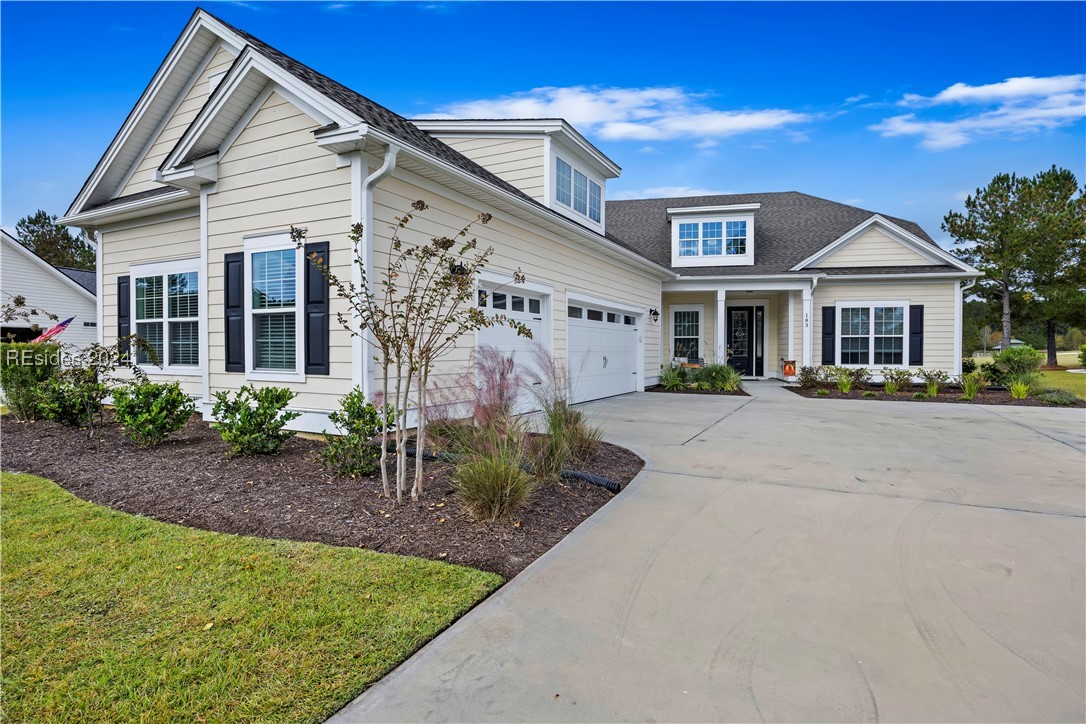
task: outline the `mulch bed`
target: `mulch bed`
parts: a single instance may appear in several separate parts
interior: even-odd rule
[[[6,471],[26,472],[51,479],[78,497],[130,513],[201,529],[271,538],[318,542],[447,561],[497,573],[509,579],[553,546],[614,496],[603,488],[576,480],[541,483],[516,517],[490,525],[474,521],[461,506],[450,482],[451,465],[427,462],[425,492],[417,502],[397,503],[381,497],[381,478],[344,478],[326,474],[316,459],[323,442],[296,438],[289,440],[279,455],[232,458],[217,432],[195,415],[186,426],[156,448],[140,448],[126,439],[107,411],[107,423],[89,440],[84,432],[49,422],[22,423],[4,416],[0,465]],[[645,464],[630,450],[603,442],[594,456],[575,467],[626,485]]]
[[[730,392],[723,392],[711,390],[699,390],[687,388],[681,390],[675,391],[666,390],[662,385],[656,385],[645,388],[645,392],[651,392],[673,394],[708,395],[723,396],[751,396],[745,390],[738,390]]]
[[[1086,408],[1086,401],[1081,401],[1077,404],[1060,406],[1031,397],[1024,399],[1013,399],[1008,390],[985,390],[978,393],[973,401],[958,400],[962,393],[960,389],[953,388],[942,391],[936,398],[913,399],[912,395],[923,389],[919,387],[889,395],[879,389],[875,389],[876,397],[863,398],[862,391],[852,391],[845,395],[835,388],[824,387],[830,394],[823,396],[817,395],[818,388],[811,389],[789,386],[785,388],[803,397],[817,399],[840,399],[918,402],[1020,406]]]

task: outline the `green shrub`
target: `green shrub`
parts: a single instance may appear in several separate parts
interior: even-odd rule
[[[848,394],[851,390],[853,382],[851,374],[848,370],[840,370],[836,380],[838,390],[844,394]]]
[[[1043,376],[1038,372],[1028,372],[1017,374],[1009,377],[1008,382],[1008,387],[1013,387],[1013,385],[1024,385],[1027,390],[1027,394],[1036,394],[1044,390],[1043,384]]]
[[[979,371],[983,375],[990,385],[1005,387],[1009,385],[1009,374],[994,363],[985,363],[980,366]]]
[[[1012,377],[1023,374],[1031,373],[1039,371],[1045,355],[1040,351],[1028,346],[1020,346],[1018,347],[1010,347],[994,355],[994,364]]]
[[[842,370],[836,366],[830,365],[819,367],[818,370],[818,381],[822,384],[835,384]]]
[[[109,387],[101,381],[94,368],[80,367],[70,367],[57,373],[42,386],[40,401],[40,415],[44,418],[69,426],[92,430],[94,419],[101,414],[104,399],[109,393]]]
[[[230,447],[232,453],[242,455],[270,454],[277,453],[286,441],[295,435],[294,431],[284,430],[286,423],[300,416],[300,412],[285,411],[286,407],[296,394],[288,389],[270,386],[259,388],[253,385],[245,385],[233,397],[223,390],[214,394],[213,416],[218,420],[219,431],[223,439]]]
[[[930,395],[924,391],[917,391],[912,395],[912,399],[916,400],[920,400],[929,399]]]
[[[920,369],[919,374],[925,387],[925,392],[928,398],[935,398],[945,387],[949,381],[949,375],[946,371],[935,369],[928,370]]]
[[[534,478],[522,468],[525,456],[523,437],[518,434],[501,434],[491,429],[483,443],[468,459],[456,465],[452,477],[453,485],[467,511],[476,519],[490,522],[510,516],[523,505],[534,487]]]
[[[1037,399],[1041,400],[1048,403],[1063,406],[1074,405],[1082,401],[1080,398],[1070,391],[1061,389],[1050,389],[1041,392],[1036,395]]]
[[[867,389],[871,381],[871,373],[869,369],[861,367],[862,368],[850,368],[847,371],[851,379],[851,389],[862,390]]]
[[[326,445],[318,457],[323,467],[340,475],[371,475],[378,471],[381,453],[380,441],[374,439],[393,429],[396,417],[395,409],[389,404],[382,410],[367,400],[362,390],[357,387],[340,399],[340,409],[329,414],[329,420],[341,431],[341,435],[324,434]]]
[[[695,372],[695,381],[708,385],[706,389],[721,392],[735,392],[742,388],[742,373],[738,370],[725,364],[706,364]]]
[[[6,404],[17,420],[33,420],[42,417],[40,407],[43,384],[52,378],[60,367],[60,345],[48,343],[5,343],[0,344],[0,387],[3,391]]]
[[[168,435],[183,428],[195,410],[195,403],[181,388],[179,382],[159,383],[140,381],[114,389],[113,396],[117,421],[122,427],[127,438],[142,446],[153,446],[159,444]]]
[[[876,391],[868,390],[862,393],[862,397],[867,398],[875,398],[877,395]]]
[[[823,389],[818,389],[815,394],[820,397],[826,397],[830,394],[829,390],[822,388]]]
[[[1029,394],[1030,386],[1028,382],[1017,380],[1012,380],[1010,384],[1010,391],[1013,399],[1026,399]]]
[[[678,392],[685,388],[686,381],[684,372],[682,368],[663,367],[659,376],[659,383],[665,391],[674,392]]]
[[[883,368],[882,373],[884,380],[884,391],[888,394],[892,395],[904,389],[908,389],[912,383],[912,373],[909,369],[891,368]]]
[[[797,381],[801,389],[812,389],[818,386],[820,379],[818,368],[810,366],[803,366],[798,369]]]
[[[977,364],[976,360],[972,357],[966,357],[962,359],[962,371],[963,375],[968,374],[974,372],[977,368]]]
[[[987,381],[984,376],[984,373],[980,371],[975,371],[962,376],[961,381],[963,392],[959,399],[970,401],[974,399],[980,391],[984,389],[987,385]]]
[[[1079,362],[1082,368],[1086,368],[1086,344],[1084,344],[1080,347],[1079,356]]]

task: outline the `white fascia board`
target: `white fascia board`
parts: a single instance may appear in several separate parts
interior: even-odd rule
[[[148,109],[199,31],[205,29],[218,36],[221,42],[229,46],[236,52],[240,52],[245,45],[235,33],[201,10],[197,10],[162,63],[152,79],[83,187],[67,211],[66,216],[76,216],[96,189],[135,129],[140,124]]]
[[[381,143],[395,145],[412,158],[497,197],[538,218],[549,222],[578,237],[624,258],[664,279],[673,279],[678,276],[672,271],[597,234],[592,233],[577,223],[565,219],[536,204],[497,187],[433,155],[405,143],[400,139],[385,132],[371,127],[368,135]]]
[[[518,119],[496,120],[455,119],[421,119],[411,121],[422,130],[435,135],[459,135],[474,136],[482,134],[507,135],[547,135],[561,138],[576,151],[596,163],[606,178],[617,178],[621,173],[622,168],[599,150],[571,125],[562,119]]]
[[[33,263],[47,270],[54,276],[91,302],[96,304],[96,296],[79,284],[43,259],[5,232],[2,237],[4,242]]]
[[[354,126],[362,121],[357,116],[313,89],[259,54],[251,46],[247,46],[215,90],[208,102],[186,130],[164,162],[161,168],[164,175],[180,169],[176,166],[193,150],[220,114],[230,103],[235,93],[245,81],[254,75],[263,80],[262,87],[273,82],[276,91],[316,121],[326,125]],[[237,136],[228,132],[218,145],[220,155],[225,152],[224,143]],[[252,105],[251,99],[247,99],[245,108],[249,110]],[[256,97],[265,97],[266,87]],[[243,113],[240,118],[245,118],[248,113]]]
[[[682,215],[695,215],[724,214],[742,212],[755,211],[760,209],[761,203],[750,203],[746,204],[740,204],[694,207],[682,207],[668,208],[666,211],[669,216]]]
[[[929,280],[965,279],[982,277],[983,273],[975,271],[971,272],[962,271],[958,272],[899,273],[891,274],[855,274],[827,275],[823,277],[823,283],[858,281],[891,280],[896,281],[907,280],[921,282]]]
[[[964,272],[980,274],[977,270],[939,247],[922,239],[879,214],[874,214],[820,250],[792,267],[791,271],[797,271],[810,267],[816,267],[818,263],[831,255],[874,226],[880,226],[899,242],[936,264],[949,264],[958,268]]]
[[[813,277],[790,277],[762,278],[761,277],[734,277],[730,279],[715,277],[685,278],[677,281],[665,282],[662,286],[663,292],[697,292],[721,290],[728,291],[766,291],[770,292],[779,291],[802,291],[811,287]]]
[[[187,189],[178,189],[165,194],[137,200],[60,218],[57,223],[67,226],[90,227],[94,228],[99,226],[107,219],[121,220],[113,218],[136,212],[140,212],[170,203],[195,199],[195,195]]]

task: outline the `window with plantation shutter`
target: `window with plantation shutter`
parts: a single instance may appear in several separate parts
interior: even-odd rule
[[[134,334],[143,341],[134,352],[136,364],[148,367],[151,372],[158,371],[183,374],[198,372],[201,363],[199,309],[200,283],[195,260],[132,267],[130,307]]]
[[[297,281],[298,273],[296,249],[279,249],[251,253],[251,298],[253,361],[253,370],[275,370],[296,371],[298,367],[297,360]]]

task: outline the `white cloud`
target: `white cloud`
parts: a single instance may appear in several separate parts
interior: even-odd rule
[[[972,113],[948,119],[922,118],[915,112],[886,118],[869,128],[884,137],[919,136],[921,147],[936,150],[956,148],[983,138],[1018,138],[1071,124],[1086,116],[1086,75],[1069,75],[1044,78],[1026,77],[1008,79],[1002,82],[979,86],[957,83],[930,97],[908,94],[899,101],[899,105],[928,108],[950,105],[972,105],[978,108]]]
[[[613,192],[608,191],[608,198],[614,200],[623,200],[649,198],[662,198],[703,196],[724,195],[732,192],[695,187],[683,186],[661,186],[657,187],[651,187],[639,190],[633,190]]]
[[[1065,94],[1081,94],[1086,83],[1086,75],[1076,74],[1045,77],[1036,77],[1030,76],[1010,78],[1000,82],[977,86],[972,86],[961,82],[953,84],[934,96],[926,97],[915,94],[905,94],[898,104],[908,106],[925,106],[947,104],[986,104],[1012,102],[1025,99],[1045,98]]]
[[[849,97],[844,100],[844,104],[851,104],[858,103],[869,98],[870,96],[866,94],[861,93]]]
[[[702,139],[719,138],[748,132],[774,130],[811,121],[812,115],[783,109],[737,110],[721,110],[705,105],[705,95],[690,93],[678,87],[623,88],[609,87],[573,86],[569,87],[543,87],[492,99],[481,99],[454,103],[439,109],[439,115],[463,118],[563,118],[581,130],[591,132],[606,140],[663,141],[684,138]]]
[[[659,155],[664,152],[654,146],[650,145],[647,145],[639,149],[639,153],[655,155]]]
[[[696,148],[704,150],[713,148],[717,146],[719,142],[714,139],[708,138],[703,140],[702,140],[695,144]]]

